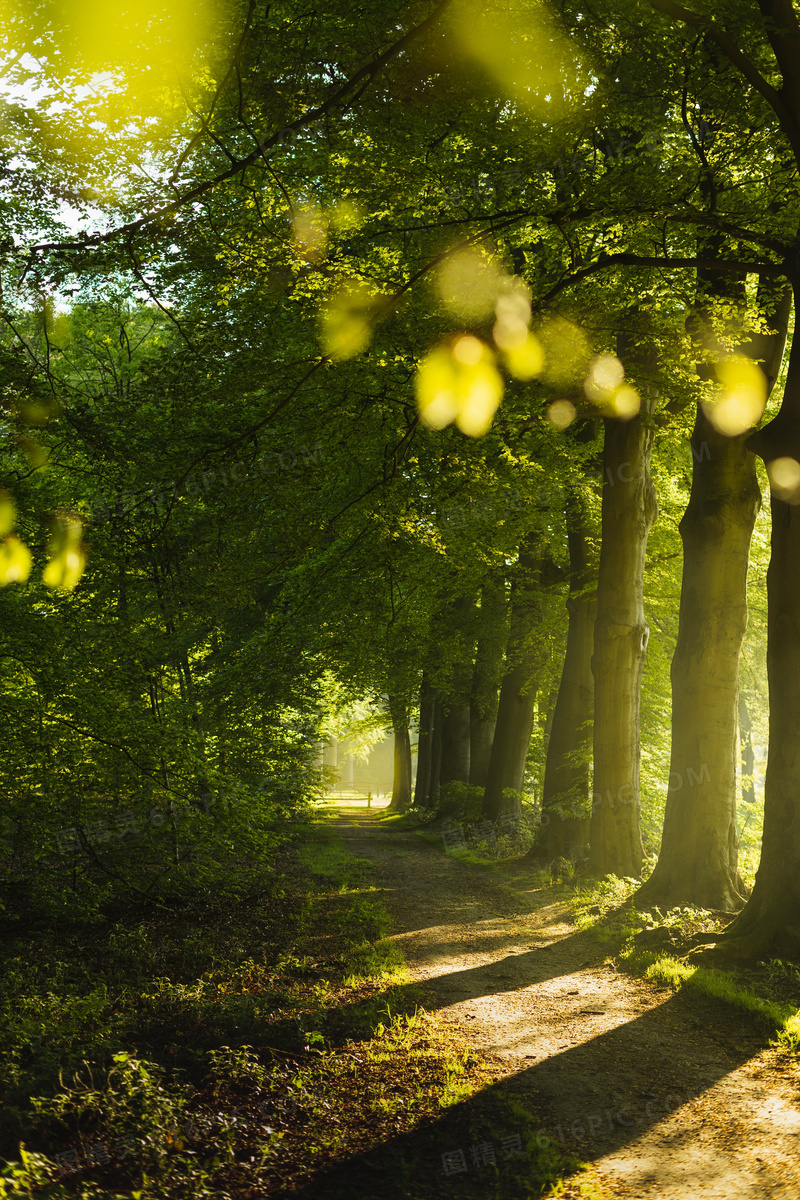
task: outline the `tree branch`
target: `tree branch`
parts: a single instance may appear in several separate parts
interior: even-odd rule
[[[546,304],[562,291],[599,271],[610,267],[621,266],[662,267],[676,269],[700,269],[712,271],[765,274],[779,276],[787,274],[785,264],[741,262],[743,261],[712,259],[708,260],[695,257],[674,257],[644,256],[622,252],[603,256],[595,262],[563,278],[544,295],[538,299],[538,304]]]
[[[795,115],[785,103],[782,93],[771,86],[751,61],[725,32],[708,17],[694,12],[671,0],[648,0],[652,8],[711,37],[730,61],[751,85],[768,103],[776,115],[791,145],[796,157],[800,163],[800,133]],[[778,0],[778,3],[761,3],[762,11],[785,6]],[[770,43],[777,56],[774,40],[770,36]]]
[[[781,72],[783,81],[780,95],[788,102],[788,106],[795,115],[795,122],[800,116],[800,24],[791,0],[759,0],[759,5],[764,21],[767,36]]]
[[[664,220],[703,226],[761,246],[783,256],[787,255],[791,248],[790,244],[762,233],[746,229],[720,218],[715,214],[705,214],[701,212],[692,212],[682,213],[666,213]]]
[[[235,50],[234,54],[221,82],[215,90],[208,112],[207,116],[200,121],[200,127],[191,138],[179,156],[173,169],[169,182],[173,183],[177,180],[182,166],[191,152],[207,131],[217,104],[229,79],[237,67],[248,36],[251,28],[255,7],[255,0],[249,0],[247,12],[243,31]]]
[[[241,173],[263,156],[265,151],[272,148],[282,140],[312,124],[340,105],[344,104],[354,91],[369,85],[386,65],[438,21],[453,0],[440,0],[431,15],[408,31],[371,62],[360,69],[325,101],[259,143],[256,149],[213,178],[196,184],[172,202],[144,216],[109,231],[84,236],[80,241],[43,243],[30,247],[31,258],[38,253],[48,251],[83,250],[106,243],[121,235],[128,237],[173,215],[185,206]]]
[[[782,105],[779,93],[767,82],[754,65],[739,49],[729,36],[715,24],[710,18],[687,9],[672,0],[648,0],[652,8],[710,36],[731,61],[777,112]]]

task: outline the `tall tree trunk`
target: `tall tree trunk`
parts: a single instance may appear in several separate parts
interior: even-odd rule
[[[506,628],[507,606],[504,579],[491,578],[484,583],[481,596],[480,625],[473,676],[470,711],[470,765],[469,784],[485,789],[497,716],[499,687],[507,633]]]
[[[738,703],[739,717],[740,745],[742,785],[742,798],[743,802],[751,805],[755,803],[755,784],[754,780],[755,764],[755,757],[752,739],[752,725],[744,696],[740,690]]]
[[[423,808],[430,806],[430,790],[432,755],[433,722],[435,698],[427,672],[423,672],[420,693],[417,771],[413,802],[415,807]]]
[[[575,859],[586,852],[591,814],[590,781],[594,687],[592,664],[596,610],[596,569],[591,557],[586,519],[576,496],[568,494],[566,505],[566,523],[569,553],[568,629],[566,651],[547,749],[543,789],[543,837],[537,840],[537,847],[542,844],[548,858],[563,857]]]
[[[468,703],[452,703],[442,704],[440,780],[441,787],[453,782],[468,784],[470,771],[470,707]]]
[[[494,716],[483,715],[479,707],[473,702],[470,711],[470,761],[469,782],[471,786],[485,788],[488,774],[491,749],[494,737],[496,722],[496,710]]]
[[[394,739],[394,760],[392,796],[389,807],[390,811],[404,811],[410,806],[412,798],[412,772],[410,735],[407,704],[398,697],[390,696],[389,703]]]
[[[547,653],[541,632],[544,609],[542,585],[543,547],[540,534],[529,536],[520,548],[516,577],[512,584],[510,626],[506,659],[506,671],[501,684],[497,720],[483,802],[483,815],[494,822],[505,813],[519,813],[521,809],[519,794],[523,788],[525,764],[533,726],[535,699]],[[511,788],[517,795],[511,800],[502,793]]]
[[[440,698],[435,694],[433,707],[431,746],[431,758],[428,803],[428,807],[435,807],[438,802],[440,789],[440,780],[442,737],[442,707]]]
[[[447,638],[450,655],[449,677],[442,698],[441,753],[439,783],[441,788],[453,782],[468,784],[470,768],[470,694],[473,666],[475,593],[469,596],[460,596],[452,605],[447,614],[447,627],[443,632]]]
[[[774,464],[781,459],[800,461],[800,338],[794,336],[783,402],[778,415],[750,439],[750,447],[765,460],[772,482],[771,510],[772,514],[771,556],[767,576],[768,612],[767,668],[770,706],[768,762],[766,767],[762,853],[753,891],[740,915],[726,928],[722,941],[724,950],[738,957],[763,956],[775,950],[793,954],[800,952],[800,586],[800,489],[792,489]],[[796,312],[800,275],[792,279]]]
[[[768,611],[767,666],[770,706],[769,745],[765,789],[762,853],[753,891],[744,909],[724,932],[730,953],[762,956],[785,944],[791,953],[800,951],[800,700],[800,489],[791,485],[800,461],[800,337],[794,336],[782,404],[777,416],[750,439],[750,449],[762,457],[770,473],[772,525],[770,566],[767,575]],[[782,78],[781,88],[770,101],[800,169],[800,61],[797,54],[797,13],[794,5],[778,0],[760,0],[764,34],[773,49]],[[791,247],[784,263],[793,290],[795,315],[800,295],[800,268],[796,246]]]
[[[653,439],[651,416],[655,402],[643,400],[641,412],[629,421],[604,417],[602,539],[599,567],[597,608],[592,666],[595,684],[593,808],[590,829],[590,868],[597,873],[631,877],[640,873],[644,854],[641,831],[640,770],[640,697],[642,672],[649,634],[643,603],[645,555],[648,535],[657,513],[657,502],[649,470]]]
[[[731,438],[717,431],[698,405],[691,443],[693,466],[690,501],[679,526],[684,552],[678,635],[672,663],[672,743],[669,783],[660,855],[653,874],[640,891],[642,901],[670,906],[682,904],[732,911],[742,908],[746,889],[738,870],[738,841],[736,829],[736,763],[739,663],[747,622],[747,575],[752,534],[761,499],[752,452],[746,446],[746,435]],[[774,380],[782,357],[788,308],[776,318],[781,324],[770,345],[760,338],[757,350],[765,355],[767,378]],[[727,294],[735,293],[736,283],[727,282]]]
[[[695,459],[690,502],[679,525],[684,553],[678,636],[672,663],[672,743],[669,784],[661,849],[656,869],[639,894],[645,900],[671,906],[686,902],[708,908],[733,910],[743,906],[742,885],[737,868],[736,808],[736,731],[739,658],[747,621],[746,584],[750,541],[760,499],[753,457],[745,448],[743,438],[727,438],[716,431],[699,408],[691,441]]]

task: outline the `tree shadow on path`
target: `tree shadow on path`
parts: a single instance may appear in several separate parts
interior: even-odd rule
[[[697,1171],[704,1170],[709,1182],[724,1174],[725,1164],[698,1146],[694,1102],[746,1062],[752,1052],[744,1048],[738,1052],[695,1037],[687,1043],[687,1004],[676,996],[650,1011],[521,1070],[443,1113],[442,1118],[352,1159],[318,1179],[299,1194],[311,1200],[332,1200],[347,1196],[387,1200],[432,1197],[518,1197],[539,1195],[542,1185],[558,1176],[558,1157],[590,1162],[622,1150],[676,1114],[682,1119],[665,1131],[676,1183],[686,1174],[686,1197],[699,1182]]]
[[[476,1007],[489,1020],[507,1076],[471,1098],[443,1111],[443,1116],[328,1171],[298,1194],[310,1200],[337,1200],[346,1196],[380,1200],[425,1200],[429,1197],[491,1197],[506,1200],[537,1196],[581,1160],[590,1164],[601,1159],[634,1183],[630,1196],[800,1196],[800,1182],[788,1179],[785,1163],[766,1178],[755,1150],[789,1134],[800,1145],[800,1114],[786,1106],[776,1126],[775,1098],[738,1070],[765,1044],[749,1023],[705,998],[686,994],[655,996],[652,986],[607,974],[602,965],[606,952],[589,933],[577,932],[553,942],[539,925],[544,944],[391,990],[396,1011],[424,989],[426,1009],[443,1011],[456,1004]],[[424,939],[413,947],[417,963],[492,953],[509,940],[532,940],[537,928],[520,935],[489,929],[474,948],[435,935],[463,918],[460,905],[430,897],[423,922],[409,908],[404,933]],[[731,1135],[734,1120],[755,1143],[749,1175],[736,1162],[741,1147]],[[730,1116],[709,1121],[704,1113],[721,1105]],[[484,879],[480,892],[491,891],[496,882]],[[482,906],[482,897],[464,908]]]

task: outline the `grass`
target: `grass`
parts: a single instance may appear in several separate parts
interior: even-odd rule
[[[442,845],[440,834],[433,833],[423,829],[416,829],[415,832],[416,836],[432,845],[439,847]]]
[[[642,953],[634,950],[622,956],[622,960],[651,980],[677,990],[685,988],[721,1002],[750,1016],[769,1032],[776,1034],[777,1044],[794,1053],[800,1049],[800,1012],[796,1005],[789,1005],[760,995],[747,986],[732,972],[692,965],[670,956]]]
[[[800,1050],[800,968],[776,959],[726,971],[688,961],[704,934],[714,934],[724,927],[728,919],[690,905],[667,910],[638,911],[630,900],[642,881],[611,876],[574,892],[573,907],[578,928],[589,930],[598,941],[609,947],[618,966],[677,991],[685,989],[719,1002],[751,1018],[761,1029],[775,1037],[775,1044],[794,1054]]]
[[[775,1038],[775,1044],[792,1053],[800,1053],[800,967],[775,960],[727,971],[687,962],[679,953],[691,954],[700,934],[718,932],[726,922],[721,916],[689,905],[668,910],[640,911],[631,902],[643,879],[608,877],[575,887],[571,895],[574,918],[579,929],[587,931],[610,951],[619,966],[677,991],[684,988],[719,1002],[746,1015]],[[496,868],[497,860],[483,857],[480,848],[448,850],[448,856],[473,865]],[[555,882],[547,869],[530,873],[529,885],[537,889],[551,888],[561,896],[570,880]],[[417,835],[432,844],[441,844],[441,836],[425,830],[416,830]],[[647,949],[654,940],[667,945],[665,950]],[[653,869],[654,859],[646,863],[644,877]]]

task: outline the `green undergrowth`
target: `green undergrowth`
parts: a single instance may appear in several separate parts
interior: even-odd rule
[[[777,1033],[777,1042],[795,1053],[800,1047],[800,1014],[796,1006],[760,996],[740,981],[733,973],[700,966],[691,966],[669,956],[639,955],[637,960],[635,952],[631,957],[639,970],[643,969],[646,977],[676,989],[684,987],[721,1001],[754,1017],[762,1024]]]
[[[572,901],[577,925],[607,947],[617,966],[677,991],[685,989],[720,1002],[751,1018],[763,1032],[774,1035],[776,1044],[793,1053],[800,1051],[800,966],[774,959],[725,970],[696,964],[695,958],[705,935],[717,935],[732,917],[687,905],[664,911],[657,907],[646,910],[637,909],[632,898],[642,881],[611,876],[576,890]]]
[[[516,865],[529,847],[531,840],[525,832],[521,836],[495,835],[491,839],[472,837],[462,845],[446,842],[442,825],[437,821],[407,826],[417,837],[440,850],[450,858],[469,865],[484,867],[497,872],[503,872],[511,865]],[[526,876],[532,889],[544,888],[572,878],[575,872],[574,864],[559,859],[557,864],[544,864],[538,867],[526,865]],[[558,869],[563,863],[563,870]]]
[[[314,1181],[356,1164],[406,1143],[396,1172],[408,1197],[435,1195],[424,1181],[449,1147],[451,1121],[478,1125],[498,1110],[492,1065],[472,1051],[456,1025],[425,1011],[396,944],[367,860],[354,857],[324,819],[302,829],[303,846],[290,849],[254,901],[206,898],[165,911],[146,907],[111,914],[106,921],[65,926],[56,934],[14,926],[0,988],[0,1091],[7,1099],[0,1118],[0,1196],[22,1196],[183,1200],[187,1196],[242,1200],[314,1187]],[[578,1165],[538,1146],[534,1155],[503,1170],[496,1196],[582,1195],[564,1189]],[[469,1108],[478,1096],[486,1101],[477,1115]],[[458,1194],[472,1196],[472,1183]]]

